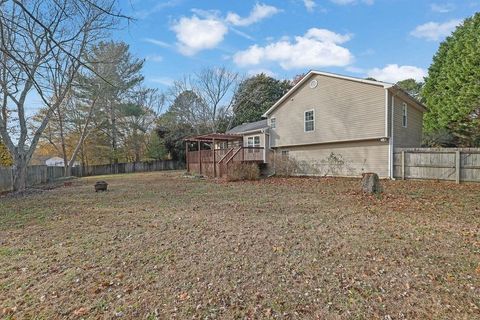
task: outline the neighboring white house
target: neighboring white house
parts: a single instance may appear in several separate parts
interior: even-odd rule
[[[64,167],[64,159],[63,159],[59,157],[53,157],[51,158],[46,160],[45,163],[47,166],[58,167]],[[79,166],[79,164],[78,162],[74,162],[74,167]]]

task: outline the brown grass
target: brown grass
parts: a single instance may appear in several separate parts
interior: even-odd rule
[[[366,198],[359,190],[359,179],[325,179],[276,178],[251,182],[230,183],[184,178],[180,172],[109,176],[75,180],[73,185],[28,196],[24,198],[0,198],[0,317],[20,319],[93,318],[159,319],[266,318],[297,319],[472,319],[480,316],[480,185],[409,181],[384,182],[385,194]],[[93,187],[95,180],[107,180],[110,191],[96,194]]]

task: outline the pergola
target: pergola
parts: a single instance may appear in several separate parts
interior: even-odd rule
[[[184,141],[189,142],[206,142],[225,141],[239,141],[243,139],[242,135],[235,134],[219,133],[211,133],[209,134],[201,135],[189,137],[185,138]]]
[[[214,176],[216,176],[216,161],[217,163],[215,148],[215,142],[224,142],[243,141],[243,136],[238,134],[216,133],[211,133],[209,134],[199,135],[185,138],[184,140],[186,143],[186,157],[187,171],[189,171],[190,164],[189,157],[189,143],[198,143],[198,149],[199,155],[198,159],[199,161],[200,171],[202,171],[202,153],[201,146],[202,142],[205,143],[211,143],[213,152],[212,151],[213,160],[213,164]]]

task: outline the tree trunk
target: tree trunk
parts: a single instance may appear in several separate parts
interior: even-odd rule
[[[382,192],[382,188],[380,183],[379,176],[375,173],[364,173],[362,176],[361,184],[363,192],[371,194],[373,194],[373,193],[377,194]]]
[[[69,171],[68,167],[68,163],[66,147],[64,131],[62,114],[60,108],[60,104],[57,108],[60,135],[61,143],[61,147],[64,164],[64,176],[67,177],[69,176],[68,171]]]
[[[22,192],[26,190],[27,182],[27,166],[26,155],[24,154],[17,154],[19,155],[15,155],[15,161],[12,172],[13,178],[13,191],[18,192]]]
[[[118,173],[118,161],[117,142],[117,138],[116,121],[116,117],[114,108],[113,104],[111,104],[110,108],[110,112],[111,132],[111,136],[112,142],[111,140],[112,148],[112,161],[114,173]]]

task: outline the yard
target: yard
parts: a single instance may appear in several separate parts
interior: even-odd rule
[[[359,191],[359,181],[354,179],[287,179],[275,178],[254,182],[231,183],[185,178],[181,172],[170,172],[87,178],[74,181],[72,186],[35,193],[24,198],[0,197],[0,317],[16,319],[89,318],[188,319],[199,318],[369,319],[471,319],[480,317],[480,184],[455,185],[450,183],[410,181],[383,182],[386,192],[381,196],[364,196]],[[110,183],[110,192],[96,194],[93,190],[93,183],[102,178]]]

